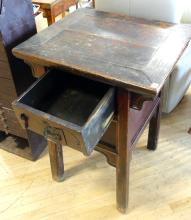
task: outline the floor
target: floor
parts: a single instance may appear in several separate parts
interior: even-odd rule
[[[87,158],[80,153],[64,146],[65,174],[65,181],[61,183],[53,182],[51,177],[48,154],[45,151],[40,159],[35,162],[29,161],[9,153],[0,149],[0,220],[70,220],[75,219],[90,220],[116,220],[120,219],[131,220],[191,220],[191,168],[190,164],[191,158],[191,135],[187,133],[191,125],[191,119],[190,115],[191,103],[191,87],[183,100],[173,113],[162,117],[160,140],[157,151],[153,152],[146,150],[146,132],[142,137],[137,146],[134,152],[131,164],[129,211],[127,215],[120,214],[115,207],[115,169],[107,164],[104,156],[96,152],[91,156]],[[14,144],[14,139],[9,136],[6,140],[0,143],[2,145]]]

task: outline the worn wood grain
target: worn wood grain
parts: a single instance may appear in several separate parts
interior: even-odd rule
[[[139,93],[145,93],[155,97],[159,92],[178,59],[189,42],[191,35],[191,30],[190,25],[174,25],[166,23],[154,22],[139,19],[110,13],[96,11],[92,9],[82,9],[68,16],[64,20],[59,22],[31,38],[31,39],[20,45],[13,50],[14,55],[22,59],[29,60],[43,66],[52,66],[60,68],[65,68],[69,67],[75,70],[75,74],[82,74],[93,79],[99,80]]]
[[[53,142],[50,140],[48,140],[48,147],[50,160],[52,175],[53,179],[59,182],[64,180],[64,167],[63,158],[62,145],[58,143]]]
[[[116,169],[116,191],[117,207],[122,213],[126,213],[127,211],[128,204],[129,198],[129,178],[131,154],[131,145],[128,133],[129,133],[129,109],[131,96],[130,98],[130,92],[127,92],[123,90],[118,90],[117,96],[118,110],[117,108],[118,113],[118,117],[117,136],[117,148]]]
[[[160,102],[158,106],[157,106],[153,115],[150,121],[149,125],[148,140],[147,145],[147,149],[152,150],[156,150],[158,142],[159,137],[160,125],[160,121],[162,110],[162,102]],[[162,91],[160,95],[161,97],[162,93]]]
[[[5,119],[5,123],[7,126],[7,132],[10,134],[17,135],[15,136],[21,137],[27,139],[27,135],[25,130],[18,124],[18,121],[15,114],[13,110],[8,108],[3,108],[3,115]]]
[[[38,67],[53,68],[59,73],[58,68],[70,72],[70,75],[80,75],[79,83],[85,76],[92,80],[104,82],[105,87],[109,84],[116,87],[117,93],[116,113],[115,120],[111,124],[103,139],[97,149],[107,157],[108,162],[116,167],[116,177],[117,207],[122,213],[127,212],[129,192],[129,176],[131,153],[133,147],[151,119],[152,129],[155,129],[154,137],[156,146],[158,134],[159,117],[154,114],[159,107],[161,100],[159,95],[164,84],[179,57],[180,57],[186,47],[190,47],[191,30],[189,25],[176,25],[165,23],[151,21],[92,10],[80,10],[38,34],[14,49],[13,53],[18,57],[25,60],[25,62],[34,64]],[[32,96],[26,96],[31,93],[28,91],[15,103],[15,107],[18,117],[24,112],[31,123],[24,122],[35,131],[42,133],[42,127],[44,130],[45,121],[57,129],[69,129],[75,133],[77,127],[80,135],[80,126],[69,126],[70,123],[65,123],[61,114],[56,117],[54,115],[64,112],[62,108],[62,104],[57,105],[57,110],[49,112],[41,110],[35,103],[39,101],[41,108],[45,102],[51,101],[52,94],[58,89],[50,87],[46,84],[39,93],[35,93],[36,84],[31,87],[34,93]],[[99,118],[92,114],[88,121],[94,120],[105,125],[109,125]],[[87,137],[91,139],[95,137],[93,125],[90,130],[86,131]],[[56,159],[52,162],[58,171],[59,169],[59,164]],[[85,88],[90,85],[91,81],[81,86]],[[61,87],[57,82],[58,88],[63,89],[64,82]],[[96,86],[95,91],[100,91],[99,86]],[[82,104],[84,112],[79,114],[82,116],[86,109]],[[55,150],[59,150],[59,146],[54,145]],[[59,79],[59,74],[55,74],[54,77]],[[56,104],[57,96],[52,99]],[[108,140],[110,135],[116,136]],[[35,101],[31,106],[30,100]],[[43,95],[49,91],[48,96]],[[72,118],[75,119],[76,115],[75,113]],[[97,140],[101,139],[100,135]],[[49,137],[50,140],[55,139]],[[72,82],[76,80],[69,80]]]

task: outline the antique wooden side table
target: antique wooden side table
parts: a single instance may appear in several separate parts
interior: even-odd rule
[[[55,22],[55,18],[59,15],[60,15],[61,13],[63,18],[65,15],[65,11],[69,9],[70,6],[75,5],[76,5],[76,8],[78,8],[78,0],[32,0],[33,3],[40,5],[40,10],[43,11],[43,15],[46,19],[47,17],[48,25],[50,25]]]
[[[17,100],[13,104],[15,111],[20,122],[25,128],[44,135],[48,139],[49,153],[53,178],[58,181],[63,180],[64,170],[62,151],[62,143],[70,146],[88,155],[95,149],[103,153],[110,164],[116,167],[116,175],[117,207],[122,212],[126,212],[128,204],[129,184],[129,169],[132,150],[147,124],[149,123],[149,128],[147,148],[151,150],[156,150],[160,125],[161,99],[161,92],[166,80],[178,59],[189,44],[191,33],[191,25],[176,25],[151,21],[97,11],[93,9],[83,9],[77,11],[40,33],[13,49],[13,54],[31,65],[34,75],[41,78]]]

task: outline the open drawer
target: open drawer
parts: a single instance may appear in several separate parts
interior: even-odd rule
[[[37,81],[21,96],[17,100],[13,102],[13,107],[22,126],[47,138],[53,141],[61,141],[63,145],[67,145],[81,151],[86,155],[90,154],[103,135],[112,120],[114,113],[114,89],[107,85],[81,77],[72,75],[71,73],[57,70],[51,70]]]

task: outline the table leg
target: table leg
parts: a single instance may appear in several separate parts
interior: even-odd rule
[[[64,180],[64,167],[63,158],[62,145],[58,143],[53,142],[49,140],[48,141],[48,146],[50,161],[51,168],[52,174],[53,179],[59,182]]]
[[[51,10],[47,10],[47,13],[46,11],[48,25],[49,26],[54,23],[55,23],[55,19],[54,12],[53,10],[55,9],[49,9]]]
[[[53,22],[52,21],[52,20],[51,16],[47,16],[47,21],[49,27]]]
[[[62,12],[62,18],[66,17],[65,16],[65,12],[66,11]]]
[[[92,5],[94,9],[95,7],[95,0],[92,0]]]
[[[129,91],[119,90],[117,96],[118,123],[117,128],[117,151],[116,172],[116,188],[117,206],[118,210],[122,212],[122,213],[126,213],[128,205],[129,189],[129,172],[131,156],[130,143],[130,141],[128,137],[128,120],[130,105],[130,95]]]
[[[158,142],[159,133],[160,129],[160,125],[161,111],[161,100],[159,104],[156,109],[156,110],[151,119],[149,125],[148,140],[147,145],[147,149],[152,150],[156,150]]]

